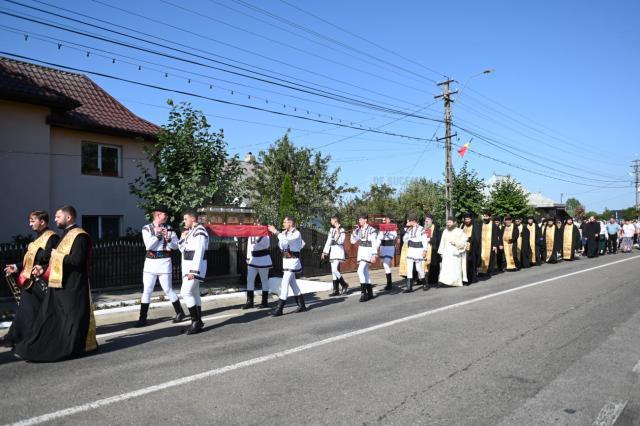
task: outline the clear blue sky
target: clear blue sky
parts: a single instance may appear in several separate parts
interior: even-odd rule
[[[574,1],[499,2],[353,1],[291,2],[302,9],[353,33],[346,33],[278,0],[108,1],[122,11],[91,0],[54,2],[60,7],[186,45],[176,47],[203,56],[219,55],[248,65],[237,65],[311,86],[390,108],[441,120],[442,102],[434,103],[438,89],[433,81],[444,79],[436,71],[468,84],[454,106],[454,123],[489,139],[494,145],[475,136],[470,148],[509,164],[500,163],[469,152],[465,157],[484,179],[494,173],[514,176],[531,191],[539,191],[556,200],[574,195],[590,209],[625,208],[636,202],[629,172],[632,159],[640,158],[638,115],[640,47],[640,3],[633,1],[594,2]],[[389,132],[429,139],[445,134],[437,121],[406,117],[271,85],[194,64],[186,63],[6,16],[0,14],[0,45],[3,51],[254,106],[332,122],[355,123]],[[132,85],[102,77],[90,77],[138,115],[161,125],[167,119],[166,98],[190,102],[207,113],[214,128],[223,128],[231,153],[259,152],[290,129],[295,144],[316,148],[333,157],[332,166],[341,168],[341,179],[364,190],[372,183],[402,184],[412,177],[442,178],[444,150],[439,144],[344,128],[266,113]],[[87,31],[212,65],[209,61],[115,35],[0,0],[0,11],[12,10]],[[52,11],[57,9],[31,0],[15,1]],[[60,14],[107,27],[90,19],[59,10]],[[460,146],[473,137],[457,128]],[[468,78],[488,68],[496,69],[492,74]],[[454,167],[463,163],[454,150]],[[61,50],[50,38],[63,40]],[[71,46],[70,42],[87,45],[90,49]],[[295,28],[294,23],[322,37]],[[19,34],[5,31],[5,27],[17,28]],[[25,42],[23,31],[33,34]]]

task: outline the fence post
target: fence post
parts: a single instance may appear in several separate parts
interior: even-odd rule
[[[238,242],[234,240],[234,241],[226,245],[229,252],[229,271],[230,275],[234,275],[238,274]]]

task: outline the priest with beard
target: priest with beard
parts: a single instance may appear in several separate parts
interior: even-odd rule
[[[498,272],[503,272],[505,268],[504,248],[502,244],[502,236],[503,228],[502,217],[497,215],[493,217],[493,222],[496,226],[499,231],[499,235],[498,239],[499,241],[496,258],[496,268]]]
[[[500,241],[500,229],[492,222],[491,213],[486,210],[483,214],[483,222],[481,226],[480,241],[480,255],[477,260],[478,276],[490,277],[495,272],[496,264],[496,258]]]
[[[49,264],[50,272],[48,276],[49,288],[31,328],[29,335],[16,345],[14,352],[24,360],[39,362],[54,362],[79,356],[97,350],[95,320],[91,306],[91,300],[88,271],[89,255],[91,248],[91,241],[86,231],[76,225],[76,210],[71,206],[63,206],[56,211],[55,220],[57,226],[64,230],[62,239],[52,252]]]
[[[501,245],[504,256],[504,263],[506,271],[511,272],[519,270],[519,262],[517,253],[518,249],[517,244],[519,235],[518,228],[513,223],[513,218],[509,215],[504,216],[504,226],[502,230],[502,241]]]
[[[586,239],[586,245],[585,252],[588,258],[598,257],[599,242],[600,232],[600,224],[596,220],[594,216],[590,216],[588,221],[583,228],[583,232],[582,236]]]
[[[425,214],[424,227],[424,231],[429,239],[429,243],[426,252],[424,264],[424,267],[427,274],[427,283],[431,286],[437,286],[440,269],[441,258],[438,252],[442,230],[438,228],[434,221],[433,215],[429,213]]]
[[[544,226],[542,230],[542,234],[544,250],[543,258],[546,263],[550,263],[552,264],[557,263],[557,256],[559,244],[561,237],[555,223],[555,219],[552,217],[548,217]]]
[[[570,217],[567,219],[562,231],[562,249],[561,251],[563,260],[570,261],[575,260],[575,253],[580,247],[580,235],[578,227],[573,223],[573,219]]]
[[[480,257],[481,227],[473,222],[473,213],[469,212],[463,215],[463,222],[461,228],[467,238],[466,249],[466,270],[467,280],[464,282],[468,285],[478,282],[477,271],[478,260]]]
[[[438,250],[442,260],[441,268],[439,276],[439,281],[442,285],[455,287],[459,287],[463,286],[463,282],[467,280],[466,271],[466,248],[467,238],[464,232],[456,226],[456,220],[452,217],[448,217],[446,224],[446,228],[442,233]]]
[[[541,236],[541,231],[533,216],[529,216],[527,219],[527,223],[523,225],[521,237],[521,245],[522,243],[521,251],[522,255],[521,260],[521,268],[528,268],[532,266],[537,266],[541,264],[541,253],[539,243]]]

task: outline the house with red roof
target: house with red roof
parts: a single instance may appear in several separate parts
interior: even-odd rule
[[[143,147],[153,145],[157,140],[159,127],[135,115],[85,75],[60,70],[0,57],[0,180],[3,184],[3,207],[0,211],[0,242],[9,242],[14,235],[31,233],[28,227],[28,212],[42,208],[53,214],[56,208],[65,204],[72,204],[78,211],[80,224],[96,239],[109,239],[124,235],[128,229],[139,230],[146,221],[144,214],[136,205],[137,199],[129,193],[128,185],[140,174],[136,163],[147,162]]]

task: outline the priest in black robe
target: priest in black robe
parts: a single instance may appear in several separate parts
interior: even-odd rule
[[[517,245],[519,234],[518,229],[514,223],[511,215],[506,215],[504,218],[504,225],[501,234],[502,239],[501,244],[504,261],[504,266],[506,271],[511,272],[519,270],[518,249],[518,245]]]
[[[497,266],[496,261],[497,254],[500,243],[500,230],[492,221],[491,212],[485,211],[483,214],[482,224],[480,226],[481,231],[480,238],[480,253],[476,264],[479,277],[490,277],[495,271]]]
[[[540,249],[541,231],[533,216],[529,216],[526,223],[523,224],[521,238],[521,268],[528,268],[532,266],[537,266],[541,264],[541,253]]]
[[[437,227],[432,214],[428,213],[425,215],[424,228],[425,232],[429,238],[429,246],[426,254],[427,258],[425,271],[427,269],[427,283],[432,286],[439,286],[439,280],[441,257],[438,253],[438,249],[440,244],[440,239],[443,231]]]
[[[573,223],[573,219],[569,217],[566,221],[562,229],[562,250],[561,248],[562,259],[567,261],[571,261],[575,259],[575,253],[580,247],[580,233],[578,227]]]
[[[598,257],[599,244],[600,232],[600,224],[596,220],[594,216],[591,216],[588,221],[584,226],[582,236],[586,241],[585,252],[588,258]]]
[[[39,362],[52,362],[76,357],[97,349],[95,322],[91,306],[88,267],[91,242],[88,234],[76,225],[76,210],[71,206],[63,206],[56,211],[55,220],[58,227],[64,230],[62,239],[52,252],[49,264],[50,272],[48,277],[49,289],[43,301],[29,334],[15,346],[15,353],[25,360]]]
[[[60,240],[59,236],[49,229],[49,214],[42,210],[37,210],[30,213],[29,218],[29,225],[36,234],[36,238],[28,247],[22,263],[7,265],[5,269],[5,274],[21,274],[25,282],[21,290],[20,301],[11,325],[6,335],[0,338],[0,346],[13,347],[27,335],[40,308],[41,303],[46,293],[47,284],[41,276],[47,268],[53,247],[57,245]]]
[[[555,222],[554,217],[548,217],[542,229],[542,236],[543,258],[546,263],[550,263],[552,264],[557,263],[558,247],[561,236]]]
[[[478,282],[477,270],[478,266],[478,260],[480,256],[481,227],[473,221],[473,214],[469,212],[463,215],[463,222],[460,228],[461,228],[467,237],[466,249],[467,279],[464,283],[468,285]]]
[[[499,232],[498,238],[499,242],[496,255],[496,272],[504,272],[506,264],[505,259],[504,252],[504,248],[502,242],[502,236],[503,228],[502,217],[497,215],[493,217],[493,223],[497,228]]]

